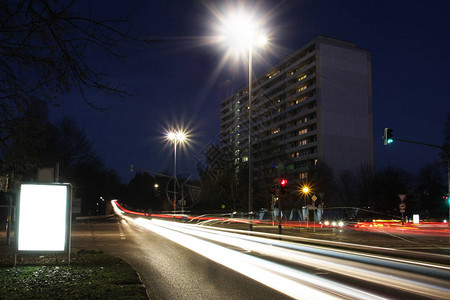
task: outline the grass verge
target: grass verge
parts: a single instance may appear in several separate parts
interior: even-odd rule
[[[63,261],[67,258],[63,255],[51,255],[21,254],[18,258],[18,263],[16,267],[11,267],[14,258],[10,255],[0,255],[0,299],[148,299],[145,289],[138,276],[131,266],[118,258],[101,252],[82,250],[72,254],[70,266]]]

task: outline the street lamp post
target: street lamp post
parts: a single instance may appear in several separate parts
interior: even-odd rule
[[[253,181],[252,150],[251,142],[252,136],[252,116],[251,112],[252,92],[252,54],[253,46],[256,45],[261,47],[267,43],[267,38],[260,32],[260,28],[257,28],[259,24],[251,21],[251,17],[242,15],[236,15],[229,18],[225,23],[225,38],[228,44],[229,43],[233,45],[230,45],[240,50],[248,48],[248,76],[249,80],[248,97],[248,145],[248,169],[249,173],[248,178],[249,183],[248,184],[249,189],[248,194],[249,230],[253,229],[252,217],[253,213]]]
[[[309,187],[307,186],[303,186],[301,190],[304,196],[304,204],[306,208],[306,199],[310,191]]]
[[[303,185],[305,186],[302,186],[301,191],[303,195],[304,199],[304,206],[302,211],[303,211],[304,216],[303,216],[306,221],[308,221],[308,217],[310,217],[306,215],[307,213],[307,198],[311,190],[307,185]],[[308,225],[308,222],[307,223]]]
[[[174,146],[174,186],[173,207],[173,212],[175,216],[176,207],[177,195],[176,196],[177,180],[176,170],[177,158],[177,143],[179,142],[181,143],[185,141],[186,137],[185,133],[184,133],[180,131],[174,132],[172,131],[167,134],[167,139],[173,142]]]
[[[248,95],[249,95],[248,99],[249,113],[248,112],[249,117],[248,142],[248,162],[249,168],[248,166],[249,174],[249,201],[248,205],[249,217],[249,230],[252,231],[253,229],[253,225],[252,221],[253,217],[253,183],[252,172],[253,168],[252,167],[251,138],[252,126],[251,107],[252,85],[252,47],[250,43],[249,48],[249,68],[248,66],[249,74],[249,88]]]
[[[177,198],[176,193],[177,178],[176,171],[176,150],[177,140],[176,137],[173,141],[174,147],[174,187],[173,204],[173,211],[175,216],[176,206],[176,202]]]

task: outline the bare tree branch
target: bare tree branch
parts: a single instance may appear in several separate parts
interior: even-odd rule
[[[90,54],[100,51],[116,60],[124,60],[123,47],[126,43],[135,42],[145,45],[155,44],[156,40],[142,37],[138,34],[132,34],[132,28],[127,15],[123,18],[102,20],[94,19],[89,12],[77,12],[74,0],[11,0],[0,2],[0,141],[7,140],[9,135],[7,128],[12,119],[19,118],[26,110],[31,100],[36,99],[54,104],[60,104],[60,96],[77,89],[87,104],[95,109],[106,109],[88,97],[88,91],[93,89],[120,96],[128,96],[132,94],[119,83],[115,83],[105,74],[99,71],[97,66],[88,59]]]

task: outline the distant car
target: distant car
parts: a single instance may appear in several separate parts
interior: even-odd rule
[[[327,227],[331,227],[340,228],[344,227],[345,225],[344,221],[340,220],[336,221],[337,220],[327,220],[323,221],[323,226]]]

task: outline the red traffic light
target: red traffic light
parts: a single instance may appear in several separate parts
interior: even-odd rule
[[[273,195],[274,195],[276,191],[275,192],[275,187],[273,184],[272,186],[269,186],[268,190],[269,188],[269,193]]]
[[[280,185],[283,187],[285,187],[287,185],[288,181],[285,179],[281,179],[280,181]]]

